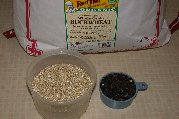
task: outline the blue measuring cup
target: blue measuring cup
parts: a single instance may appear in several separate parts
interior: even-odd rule
[[[127,107],[130,106],[134,99],[137,95],[138,91],[143,91],[147,90],[148,86],[145,82],[136,82],[134,79],[134,78],[127,74],[122,72],[112,72],[110,73],[109,73],[102,77],[99,84],[100,97],[103,103],[107,106],[114,109],[122,109]],[[120,74],[124,75],[128,77],[128,79],[132,79],[134,82],[135,86],[135,90],[136,90],[134,95],[130,98],[126,100],[122,101],[118,101],[110,98],[106,96],[103,92],[101,88],[101,85],[100,85],[103,80],[105,80],[108,75],[112,75],[110,74]]]

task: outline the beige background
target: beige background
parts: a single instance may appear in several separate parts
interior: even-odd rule
[[[106,73],[113,71],[121,71],[126,72],[133,76],[137,81],[146,81],[149,85],[149,89],[144,92],[139,92],[137,96],[131,106],[125,109],[121,110],[114,110],[107,107],[101,102],[99,97],[98,84],[91,100],[90,105],[87,111],[80,119],[179,119],[179,51],[179,31],[172,35],[171,41],[163,47],[154,49],[138,51],[123,52],[115,53],[100,54],[96,54],[84,55],[88,58],[93,62],[97,70],[98,79],[98,83],[100,78],[100,77]],[[0,119],[42,119],[38,114],[34,106],[31,98],[27,90],[25,82],[25,74],[29,63],[36,57],[32,57],[26,54],[20,46],[15,38],[11,39],[6,39],[2,34],[2,32],[7,30],[13,28],[12,19],[12,0],[0,0]],[[168,0],[166,18],[169,24],[176,16],[179,9],[179,0]]]

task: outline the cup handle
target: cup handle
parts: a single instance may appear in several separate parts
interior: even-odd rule
[[[138,91],[142,91],[147,90],[148,86],[145,82],[136,82],[136,87]]]

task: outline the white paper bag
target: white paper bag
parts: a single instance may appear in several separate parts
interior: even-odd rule
[[[31,55],[39,56],[49,50],[61,48],[71,50],[75,50],[81,52],[89,53],[108,52],[118,51],[133,50],[152,48],[162,46],[168,42],[170,38],[170,33],[164,19],[165,8],[166,0],[55,0],[51,1],[47,0],[13,0],[14,10],[14,22],[16,35],[22,47]]]

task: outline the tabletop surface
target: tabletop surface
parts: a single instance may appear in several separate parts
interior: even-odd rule
[[[179,33],[178,31],[172,35],[170,42],[166,45],[162,47],[153,49],[136,51],[122,52],[113,53],[97,54],[88,54],[84,56],[88,58],[92,61],[96,68],[97,72],[97,85],[92,96],[89,106],[86,112],[80,119],[179,119],[179,51]],[[15,38],[10,39],[6,39],[1,33],[7,30],[13,28],[12,11],[12,0],[0,0],[0,119],[42,119],[35,108],[31,97],[28,91],[26,85],[25,80],[26,71],[28,66],[35,57],[30,56],[26,54],[19,44]],[[125,109],[117,110],[111,109],[104,105],[100,100],[98,88],[99,88],[99,79],[105,74],[112,71],[120,71],[125,72],[129,74],[134,77],[138,81],[143,81],[148,83],[149,87],[147,91],[143,92],[139,92],[137,96],[134,100],[131,106]],[[169,24],[176,17],[179,10],[179,0],[167,0],[166,19]]]

